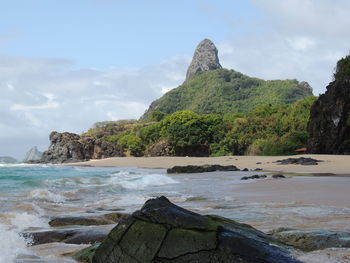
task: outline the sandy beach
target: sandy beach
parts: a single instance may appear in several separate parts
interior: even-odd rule
[[[318,174],[329,175],[333,174],[340,175],[350,175],[350,155],[296,155],[292,156],[233,156],[211,157],[120,157],[97,160],[91,160],[86,162],[74,163],[69,165],[102,167],[131,167],[154,168],[169,168],[178,165],[198,165],[209,164],[234,165],[241,169],[246,168],[251,169],[260,168],[266,171],[271,171],[293,173]],[[294,158],[301,157],[307,157],[319,160],[321,160],[318,165],[311,165],[307,166],[303,165],[280,165],[274,162],[278,160],[289,158],[290,157]]]
[[[77,163],[74,165],[90,166],[99,167],[103,166],[110,167],[133,166],[147,168],[168,168],[178,165],[197,165],[208,164],[235,165],[241,169],[246,168],[251,169],[260,168],[264,171],[280,172],[290,177],[284,180],[259,180],[255,183],[251,184],[244,184],[234,190],[233,196],[243,201],[250,202],[268,202],[291,203],[310,204],[315,205],[341,207],[350,207],[350,196],[348,193],[348,188],[350,181],[350,155],[299,155],[297,156],[230,156],[201,158],[197,157],[131,157],[111,158],[99,160],[93,160],[81,163]],[[275,161],[288,158],[291,157],[307,157],[323,161],[315,165],[278,165]],[[291,176],[294,175],[312,175],[312,177],[308,176]],[[176,174],[171,176],[176,179]]]

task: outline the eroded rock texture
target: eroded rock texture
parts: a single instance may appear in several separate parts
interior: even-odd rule
[[[311,153],[330,154],[350,154],[350,55],[338,62],[335,75],[335,80],[328,85],[326,93],[320,96],[311,109],[310,120],[308,124],[309,140],[309,150]]]
[[[248,225],[238,223],[228,219],[215,216],[202,216],[175,205],[163,196],[159,198],[148,200],[140,210],[135,212],[113,229],[103,243],[98,247],[92,260],[93,263],[114,263],[121,262],[125,263],[170,262],[190,262],[213,263],[221,262],[254,263],[258,262],[271,263],[277,263],[300,262],[292,258],[287,248],[281,243]]]
[[[42,158],[39,162],[48,163],[59,163],[76,162],[83,161],[91,159],[98,159],[119,156],[124,156],[121,150],[117,148],[111,143],[102,139],[90,137],[80,136],[76,134],[72,133],[64,132],[65,133],[52,132],[50,135],[50,141],[51,143],[47,151],[44,152]]]
[[[222,68],[222,67],[219,62],[218,53],[218,51],[216,47],[212,41],[208,39],[203,39],[197,46],[191,63],[187,71],[186,77],[186,81],[192,78],[197,72],[202,71],[212,70]]]

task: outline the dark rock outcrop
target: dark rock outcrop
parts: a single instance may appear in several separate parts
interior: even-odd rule
[[[147,157],[166,156],[175,156],[175,153],[173,147],[169,142],[162,140],[155,143],[148,148],[146,150],[144,154]]]
[[[236,166],[232,165],[223,166],[221,165],[189,165],[185,166],[175,166],[171,168],[167,169],[167,173],[202,173],[206,172],[223,171],[239,171],[239,170]]]
[[[274,174],[271,176],[273,179],[278,179],[285,178],[287,177],[281,174]]]
[[[33,232],[28,232],[22,233],[22,236],[27,239],[31,240],[30,244],[33,245],[43,244],[47,243],[60,242],[71,244],[88,244],[103,241],[106,237],[110,231],[116,224],[110,224],[112,225],[98,226],[90,226],[69,228],[54,230],[41,231]]]
[[[317,160],[312,158],[299,157],[301,158],[289,158],[281,160],[278,160],[274,163],[277,163],[281,165],[295,164],[298,165],[318,165],[318,162],[322,162],[321,160]]]
[[[80,136],[76,134],[72,133],[64,132],[65,133],[52,132],[49,137],[51,143],[47,151],[44,152],[40,162],[45,163],[61,163],[76,162],[83,161],[91,159],[97,159],[120,156],[123,156],[123,152],[118,148],[111,143],[107,141],[100,138],[96,138],[87,136]]]
[[[253,175],[251,176],[245,176],[240,179],[241,180],[258,179],[264,179],[268,177],[265,175]]]
[[[129,215],[123,213],[113,212],[115,213],[111,213],[97,216],[77,216],[57,217],[53,218],[49,221],[49,225],[53,227],[59,227],[77,225],[84,226],[95,225],[99,225],[114,224],[118,222],[122,219],[127,217]]]
[[[228,262],[251,263],[255,262],[274,263],[300,262],[291,257],[289,250],[281,243],[248,225],[238,223],[228,219],[215,216],[202,216],[175,205],[164,197],[159,198],[148,200],[140,210],[135,212],[111,231],[108,236],[97,249],[92,259],[92,263],[143,262],[164,262],[190,262],[213,263],[219,262],[224,263]]]
[[[144,155],[148,157],[165,156],[181,156],[202,157],[208,157],[209,155],[209,149],[208,145],[185,146],[174,146],[170,143],[164,140],[162,140],[157,142],[152,145],[145,151]]]
[[[311,108],[310,119],[308,125],[309,141],[308,143],[309,153],[330,154],[350,154],[350,55],[338,62],[337,69],[335,75],[335,80],[328,85],[326,93],[320,96]]]
[[[350,232],[344,231],[335,231],[315,229],[302,229],[282,228],[278,228],[280,229],[273,230],[270,234],[275,238],[282,242],[302,250],[305,251],[310,251],[319,250],[327,248],[350,248]]]
[[[197,72],[218,69],[223,67],[219,64],[218,51],[216,47],[212,41],[208,39],[204,39],[198,44],[194,53],[192,61],[187,71],[186,77],[186,81],[192,78]]]
[[[36,146],[33,147],[27,152],[25,157],[23,161],[24,162],[31,162],[40,160],[42,157],[42,155],[43,153],[39,151],[38,150]]]

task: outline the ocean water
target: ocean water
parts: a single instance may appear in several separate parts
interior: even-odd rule
[[[104,168],[57,166],[46,166],[2,165],[0,169],[0,237],[6,237],[6,242],[0,243],[0,263],[15,262],[19,255],[33,253],[28,247],[31,241],[22,237],[21,233],[28,230],[39,229],[49,229],[48,221],[54,216],[85,215],[104,213],[117,210],[128,213],[140,208],[147,199],[163,195],[177,204],[203,214],[217,214],[250,224],[262,230],[268,230],[282,226],[298,227],[331,228],[336,224],[350,229],[350,208],[316,206],[298,203],[290,203],[284,204],[278,203],[246,202],[234,191],[244,184],[253,184],[258,182],[253,180],[247,181],[240,181],[241,176],[253,175],[253,172],[222,172],[194,174],[167,175],[165,169],[145,169],[132,167]]]

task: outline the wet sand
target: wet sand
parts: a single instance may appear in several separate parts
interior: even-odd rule
[[[99,160],[93,160],[81,163],[77,163],[77,165],[96,166],[134,166],[148,168],[168,168],[178,165],[197,165],[208,164],[235,165],[241,169],[245,168],[252,169],[260,168],[266,171],[280,172],[288,175],[288,178],[284,179],[255,180],[255,182],[247,184],[242,184],[234,190],[233,196],[237,197],[240,201],[255,202],[294,203],[338,207],[350,208],[350,195],[349,191],[350,183],[350,155],[296,155],[292,156],[235,156],[213,157],[141,157],[131,157],[111,158]],[[315,165],[280,165],[274,162],[278,160],[289,158],[290,157],[307,157],[323,161]],[[308,175],[306,176],[294,176],[296,175]]]
[[[71,164],[69,165],[90,166],[100,167],[104,166],[109,167],[128,166],[148,168],[169,168],[178,165],[199,165],[208,164],[235,165],[241,169],[246,168],[251,169],[260,168],[266,171],[274,171],[295,173],[318,174],[337,174],[350,175],[350,155],[296,155],[292,156],[233,156],[211,157],[120,157],[103,159]],[[290,157],[294,158],[303,157],[307,157],[323,161],[316,165],[311,165],[307,166],[303,165],[280,165],[274,162],[278,160],[289,158]]]
[[[350,181],[350,177],[329,177],[291,176],[285,179],[277,179],[257,180],[253,183],[245,184],[241,184],[239,188],[235,189],[234,195],[242,201],[253,202],[265,202],[286,203],[290,203],[337,207],[345,207],[350,208],[350,192],[349,194]]]

